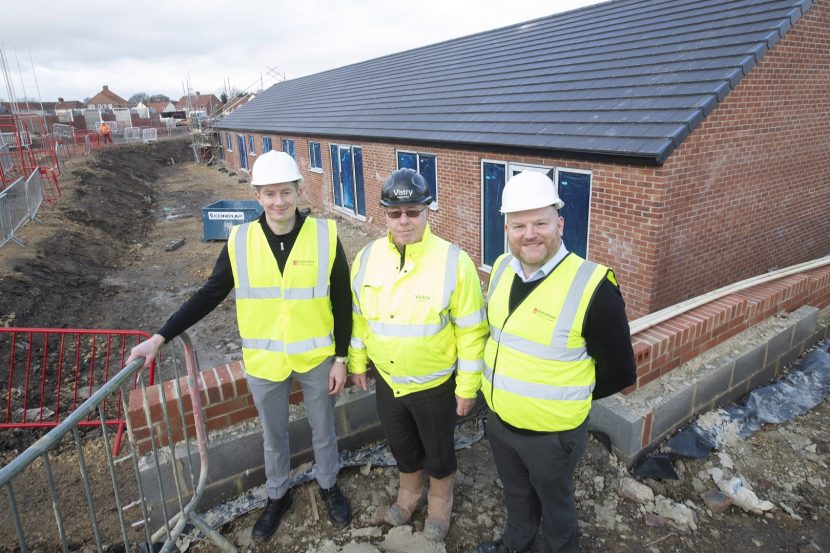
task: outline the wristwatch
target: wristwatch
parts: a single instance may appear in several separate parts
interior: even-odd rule
[[[334,359],[335,362],[337,362],[341,363],[345,365],[348,365],[348,357],[342,356],[336,356]]]

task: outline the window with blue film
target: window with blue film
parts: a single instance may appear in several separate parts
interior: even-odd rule
[[[397,163],[398,169],[403,169],[407,168],[416,170],[424,177],[428,184],[434,201],[437,202],[438,198],[437,191],[437,156],[433,154],[424,154],[411,152],[397,151]]]
[[[341,189],[340,175],[339,152],[337,145],[331,145],[330,148],[331,158],[333,189],[335,204],[342,207],[343,203]]]
[[[272,141],[271,137],[264,137],[262,138],[263,148],[263,153],[269,152],[273,149],[272,145]]]
[[[317,169],[322,169],[321,145],[316,142],[309,142],[309,156],[310,168]]]
[[[282,139],[281,144],[282,142],[282,150],[292,156],[292,158],[296,159],[295,154],[294,143],[294,139]]]
[[[250,154],[255,155],[256,153],[255,147],[254,136],[253,135],[249,135],[249,150]]]
[[[227,133],[225,134],[226,142],[226,147],[228,151],[232,151],[232,140],[231,133]]]
[[[484,264],[492,266],[498,256],[505,252],[504,215],[500,212],[501,196],[505,185],[506,165],[499,163],[492,163],[486,162],[482,164],[483,188],[482,192],[483,202],[483,260]]]

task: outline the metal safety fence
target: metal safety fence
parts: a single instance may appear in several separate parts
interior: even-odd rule
[[[195,527],[223,551],[235,552],[236,548],[197,514],[196,509],[207,483],[208,466],[207,441],[197,363],[190,340],[184,334],[178,341],[182,349],[168,348],[164,359],[175,375],[174,386],[161,386],[162,433],[166,431],[169,445],[160,447],[151,433],[151,452],[141,458],[136,450],[132,424],[127,420],[127,430],[131,445],[122,457],[112,453],[108,410],[110,404],[118,401],[123,412],[128,410],[129,390],[137,384],[142,408],[148,425],[152,421],[146,374],[142,369],[143,359],[135,360],[115,374],[98,388],[62,422],[0,470],[0,486],[6,490],[9,516],[0,517],[0,543],[17,543],[20,551],[39,550],[48,551],[103,550],[122,549],[170,552],[175,550],[177,540],[189,525]],[[177,446],[170,431],[175,416],[185,439]],[[186,452],[185,459],[162,468],[162,458],[176,458],[177,448]],[[83,431],[82,424],[93,419],[98,422],[94,431]],[[172,478],[165,477],[164,470],[173,470]],[[49,521],[48,512],[54,513],[54,526]]]
[[[68,329],[0,328],[0,378],[7,387],[5,391],[6,408],[0,416],[0,429],[54,428],[82,402],[109,380],[112,375],[123,367],[131,347],[150,336],[146,333],[137,331]],[[126,422],[124,414],[116,401],[114,411],[110,412],[107,424],[116,428],[115,448],[118,452]],[[155,364],[149,370],[149,382],[153,383],[155,376]],[[99,423],[92,421],[81,421],[80,426],[94,426]]]
[[[31,220],[37,221],[37,213],[44,200],[42,175],[40,170],[36,168],[28,178],[20,178],[0,192],[0,247],[11,241],[23,246],[22,240],[14,234],[25,224]]]
[[[156,128],[142,128],[141,131],[141,138],[143,142],[149,142],[147,141],[157,140],[158,136]]]
[[[124,127],[124,137],[126,141],[136,141],[141,140],[142,129],[138,127]]]

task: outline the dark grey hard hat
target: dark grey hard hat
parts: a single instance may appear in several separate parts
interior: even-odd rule
[[[430,204],[433,200],[427,181],[416,171],[412,169],[400,169],[391,173],[384,183],[382,187],[380,198],[380,204],[384,206],[390,206],[410,204]]]

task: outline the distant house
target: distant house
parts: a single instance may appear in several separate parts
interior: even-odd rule
[[[62,111],[70,110],[75,109],[82,109],[86,108],[86,104],[82,102],[74,100],[66,101],[62,98],[58,98],[58,101],[55,105],[55,109],[56,113]]]
[[[183,96],[176,104],[177,108],[188,113],[193,112],[203,112],[207,115],[213,115],[222,103],[215,94],[200,94],[198,91],[195,95],[187,96]]]
[[[158,102],[147,102],[146,105],[160,115],[177,111],[177,109],[174,103],[170,101],[162,101]]]
[[[103,85],[102,90],[91,98],[87,104],[87,107],[91,106],[98,109],[111,109],[119,107],[124,108],[129,107],[128,101],[108,89],[108,85]]]
[[[570,250],[615,268],[631,317],[640,316],[747,277],[824,255],[830,250],[830,187],[827,180],[830,138],[830,0],[616,0],[277,83],[218,123],[226,163],[237,168],[249,167],[248,148],[264,149],[264,142],[294,154],[305,176],[306,197],[318,206],[383,226],[385,220],[378,203],[381,183],[395,168],[414,167],[426,177],[438,198],[430,218],[433,231],[467,250],[485,275],[506,247],[499,197],[507,179],[521,170],[543,171],[552,177],[564,199],[565,243]]]

